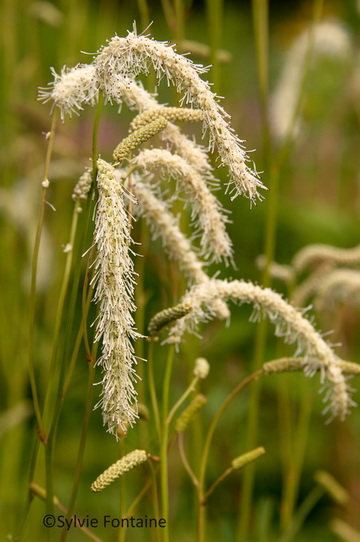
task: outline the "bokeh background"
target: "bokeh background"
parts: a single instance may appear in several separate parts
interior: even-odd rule
[[[193,48],[192,60],[206,64],[214,63],[207,76],[232,118],[232,125],[247,147],[266,186],[282,155],[276,215],[275,260],[287,266],[297,251],[308,244],[323,243],[345,248],[359,245],[360,207],[359,147],[360,95],[359,39],[360,7],[356,0],[322,1],[320,19],[336,21],[348,32],[351,49],[348,60],[321,60],[306,78],[302,114],[305,129],[289,143],[283,155],[273,136],[266,138],[259,82],[253,12],[256,2],[238,0],[174,2],[183,8],[183,18],[166,19],[161,0],[138,1],[102,0],[54,1],[2,0],[0,6],[1,31],[0,98],[1,139],[0,150],[0,274],[1,293],[0,316],[0,526],[1,537],[12,540],[26,508],[28,473],[35,428],[27,366],[30,267],[46,148],[45,135],[50,127],[50,105],[37,101],[38,88],[52,80],[51,67],[59,74],[62,67],[91,61],[93,54],[115,34],[122,36],[136,24],[140,33],[152,22],[148,32],[158,40],[176,41],[184,52]],[[360,415],[357,407],[345,422],[324,423],[318,376],[311,380],[298,374],[270,377],[263,382],[260,403],[258,444],[265,446],[267,454],[257,463],[250,541],[280,541],[281,502],[286,472],[284,457],[284,424],[297,422],[304,407],[304,388],[311,413],[297,504],[302,503],[314,485],[314,472],[321,468],[330,472],[351,495],[346,506],[340,507],[326,494],[309,513],[295,540],[339,541],[330,526],[331,519],[340,517],[360,533]],[[56,308],[72,211],[71,194],[75,182],[89,162],[94,111],[86,110],[58,127],[50,176],[52,183],[48,201],[57,211],[47,208],[39,270],[36,348],[37,377],[45,389]],[[248,321],[252,309],[233,307],[230,327],[218,321],[204,327],[202,340],[190,336],[177,357],[172,392],[174,401],[185,388],[195,357],[202,354],[210,361],[211,374],[203,389],[209,399],[202,421],[207,425],[233,384],[249,373],[254,352],[255,325]],[[269,195],[264,191],[265,200],[250,208],[249,200],[218,195],[231,214],[229,233],[234,242],[236,269],[220,267],[222,277],[243,278],[261,283],[262,276],[255,259],[264,252]],[[118,513],[118,489],[112,487],[100,495],[90,494],[89,485],[102,470],[119,456],[118,444],[104,430],[98,409],[92,416],[76,510],[80,516]],[[268,1],[268,102],[275,91],[287,53],[294,39],[312,25],[314,14],[314,1]],[[83,413],[83,399],[86,387],[86,359],[78,363],[61,416],[55,463],[57,497],[66,504],[71,487]],[[160,244],[154,243],[146,252],[144,285],[147,296],[145,323],[157,311],[170,305],[181,296],[182,279],[165,257]],[[245,446],[249,399],[247,391],[236,399],[224,416],[211,453],[209,479],[214,479]],[[235,541],[241,500],[242,474],[235,474],[219,486],[209,502],[210,527],[208,540]],[[171,457],[172,540],[195,540],[194,491],[175,452]],[[344,359],[359,360],[359,300],[313,314],[317,324],[322,330],[336,329],[334,341],[343,343],[337,350]],[[135,113],[105,106],[99,133],[99,150],[105,158],[125,134]],[[22,540],[46,540],[47,534],[41,524],[45,503],[35,499]],[[127,452],[137,446],[145,421],[141,421],[125,441]],[[200,422],[191,428],[191,458],[196,462],[197,446],[202,431]],[[284,352],[269,332],[265,362]],[[163,81],[157,90],[163,102],[172,102],[176,97]],[[127,540],[149,540],[147,532],[128,532]],[[204,56],[183,40],[191,40],[208,46]],[[275,279],[272,286],[287,297],[288,286]],[[104,541],[116,540],[116,533],[96,531]],[[84,534],[69,532],[68,540],[85,540]],[[140,484],[134,472],[129,474],[129,486]],[[215,47],[222,49],[221,63],[214,58]],[[219,168],[218,177],[225,182],[227,172]],[[269,526],[265,534],[261,526],[267,517]],[[163,369],[162,355],[159,349],[160,374]],[[351,382],[359,390],[358,378]],[[353,397],[360,403],[359,391]],[[211,266],[210,275],[219,268]]]

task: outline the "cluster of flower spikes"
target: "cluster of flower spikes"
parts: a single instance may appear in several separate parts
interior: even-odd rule
[[[95,241],[97,253],[93,283],[96,287],[95,299],[100,307],[96,323],[95,341],[102,341],[102,354],[98,362],[104,368],[103,389],[101,401],[104,422],[114,435],[119,427],[124,430],[136,421],[135,357],[131,341],[139,337],[134,325],[134,272],[131,257],[131,218],[128,211],[128,200],[138,204],[133,207],[149,222],[153,235],[160,237],[168,254],[179,262],[196,294],[209,291],[216,285],[204,271],[200,256],[206,259],[232,261],[232,246],[225,229],[226,217],[224,211],[210,189],[215,182],[206,150],[181,132],[174,121],[203,122],[203,132],[209,131],[209,150],[213,151],[216,146],[222,165],[227,166],[230,174],[229,188],[233,198],[242,193],[254,201],[259,197],[258,188],[264,188],[256,173],[248,167],[248,159],[240,141],[230,126],[228,116],[220,106],[208,83],[199,77],[206,69],[177,54],[172,46],[129,31],[125,38],[115,37],[99,51],[91,64],[79,65],[71,69],[64,68],[59,76],[54,72],[54,80],[48,88],[40,90],[40,98],[45,102],[50,100],[60,109],[62,120],[65,115],[80,112],[86,104],[95,105],[101,92],[107,101],[120,105],[124,102],[139,114],[132,123],[130,133],[114,150],[112,164],[100,159],[96,163],[99,200],[96,207],[95,226]],[[190,201],[193,219],[201,233],[200,255],[180,230],[178,223],[161,191],[153,186],[154,175],[160,172],[161,176],[174,178]],[[164,107],[134,79],[141,73],[148,73],[149,65],[153,65],[159,81],[164,76],[183,95],[179,108]],[[333,412],[343,417],[351,404],[345,379],[331,357],[326,361],[327,349],[320,356],[320,366],[332,385],[331,404]],[[213,292],[206,301],[209,314],[222,318],[230,316],[226,301],[234,296],[222,288],[215,287]],[[193,294],[189,294],[190,308],[182,314],[186,321],[193,319],[195,324],[201,319],[201,303],[194,302]],[[157,134],[165,144],[165,148],[146,149],[134,154],[138,147]],[[75,198],[82,198],[81,186],[90,187],[83,177],[75,190]],[[276,306],[264,310],[275,322]],[[260,304],[257,299],[249,298],[256,305]],[[315,348],[310,348],[312,354],[317,353]],[[300,334],[305,342],[307,337]]]

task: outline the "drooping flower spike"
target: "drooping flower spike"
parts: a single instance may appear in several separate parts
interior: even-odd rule
[[[208,129],[210,133],[210,142],[209,147],[212,151],[216,145],[222,164],[229,168],[231,180],[231,191],[234,197],[240,194],[244,194],[254,201],[259,197],[258,188],[265,188],[257,176],[247,165],[248,159],[242,147],[242,143],[228,123],[229,116],[219,104],[216,96],[210,89],[210,84],[199,77],[208,70],[205,67],[194,63],[186,57],[177,53],[171,45],[131,32],[124,38],[116,36],[110,40],[108,45],[102,49],[95,60],[97,76],[105,95],[115,93],[112,89],[115,83],[113,74],[118,73],[131,81],[142,73],[149,74],[149,64],[153,65],[158,80],[165,76],[169,84],[174,84],[178,92],[184,94],[180,105],[189,104],[203,112],[204,118],[204,129]]]
[[[275,326],[275,335],[283,337],[288,344],[296,343],[297,347],[295,356],[303,356],[303,366],[306,374],[311,375],[320,369],[322,380],[327,380],[328,384],[325,400],[330,402],[325,411],[331,411],[331,415],[344,419],[350,408],[354,403],[350,396],[350,389],[339,365],[338,358],[331,348],[305,317],[278,294],[269,288],[264,288],[245,281],[232,281],[210,280],[203,284],[195,286],[182,298],[181,304],[191,308],[186,315],[175,321],[169,332],[167,343],[179,343],[185,331],[193,331],[201,321],[207,321],[214,316],[212,311],[211,304],[214,299],[229,300],[240,303],[249,303],[253,305],[255,312],[255,317],[266,316]]]

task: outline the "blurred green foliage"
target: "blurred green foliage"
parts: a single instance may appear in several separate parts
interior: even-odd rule
[[[59,73],[62,66],[85,62],[115,33],[123,36],[136,20],[139,33],[147,23],[136,2],[108,0],[53,1],[3,0],[0,5],[1,31],[0,101],[1,137],[0,238],[2,299],[0,313],[0,406],[1,538],[16,531],[26,506],[30,451],[35,437],[27,365],[29,272],[46,144],[44,135],[50,127],[49,106],[37,103],[37,89],[51,80],[50,66]],[[322,62],[306,82],[304,116],[308,130],[305,137],[293,143],[281,170],[276,240],[276,260],[287,265],[298,250],[309,243],[325,243],[347,248],[359,243],[360,219],[359,150],[359,66],[340,66],[330,60]],[[282,486],[281,430],[278,426],[279,396],[281,385],[290,390],[291,418],[297,419],[301,394],[306,388],[314,404],[298,501],[302,501],[314,484],[311,476],[319,467],[332,471],[352,495],[352,502],[341,515],[359,529],[360,471],[359,457],[360,415],[356,408],[345,423],[324,424],[317,376],[312,381],[298,374],[269,377],[264,381],[260,415],[260,442],[268,451],[257,467],[252,541],[276,540]],[[64,265],[63,247],[67,241],[72,209],[70,192],[91,155],[92,110],[70,120],[58,128],[51,174],[50,202],[57,212],[47,208],[43,282],[39,286],[36,356],[37,374],[41,389],[45,389],[58,292]],[[225,97],[222,104],[231,114],[233,127],[249,148],[258,149],[251,155],[261,172],[264,166],[251,3],[224,1],[221,47],[231,53],[231,61],[218,67],[221,74],[216,91]],[[233,385],[248,373],[253,353],[254,324],[248,322],[252,309],[233,307],[231,327],[215,321],[203,328],[203,339],[190,337],[176,358],[172,403],[181,395],[189,380],[194,359],[200,354],[208,358],[212,373],[202,387],[208,398],[202,421],[207,424]],[[119,450],[113,438],[104,431],[99,410],[93,412],[76,510],[79,516],[118,515],[118,488],[114,486],[99,495],[90,494],[89,487],[96,475],[118,458]],[[264,251],[264,226],[267,204],[266,199],[250,210],[247,199],[230,202],[226,194],[219,197],[232,214],[228,231],[234,242],[236,270],[223,267],[220,276],[261,281],[254,259]],[[82,350],[61,416],[55,463],[56,496],[66,504],[71,487],[83,413],[87,374],[85,354]],[[295,10],[289,10],[284,1],[270,6],[270,91],[274,88],[288,47],[294,34],[309,25],[310,2],[297,2]],[[243,449],[249,392],[242,393],[224,415],[213,446],[208,477],[214,480]],[[178,298],[184,285],[173,264],[166,262],[160,243],[153,243],[146,253],[145,292],[148,298],[146,323],[155,312],[175,302],[171,286],[176,285]],[[209,502],[209,540],[233,541],[241,492],[242,474],[237,472],[219,486]],[[194,492],[176,453],[171,460],[172,541],[191,540],[194,529]],[[313,511],[296,541],[309,540],[329,542],[337,540],[327,525],[331,517],[340,513],[326,498]],[[120,115],[108,105],[101,120],[99,149],[105,156],[126,133],[132,116],[125,107]],[[211,36],[204,3],[187,1],[183,31],[185,38],[210,44]],[[339,17],[353,34],[354,56],[358,55],[356,40],[360,17],[352,2],[324,2],[324,16]],[[359,312],[350,308],[344,321],[349,341],[343,348],[345,358],[355,361],[359,358]],[[148,32],[158,40],[172,40],[176,31],[167,26],[159,0],[150,2],[148,17],[152,24]],[[45,508],[42,502],[35,500],[23,540],[47,540],[41,521]],[[129,451],[141,443],[146,422],[140,421],[127,437],[125,447]],[[268,508],[271,512],[271,538],[262,538],[257,529]],[[129,472],[128,500],[140,489],[145,468],[139,477]],[[277,356],[280,346],[269,336],[265,362]],[[196,462],[196,439],[204,438],[200,422],[189,431],[195,442],[192,459]],[[164,369],[165,355],[158,347],[156,362],[160,376]],[[158,89],[164,102],[174,97],[163,82]],[[127,540],[148,540],[146,532],[128,533]],[[116,534],[97,530],[96,535],[110,541]],[[285,285],[274,281],[274,287],[288,295]],[[225,182],[227,173],[219,168],[218,175]],[[261,176],[266,185],[269,173],[265,169]],[[72,531],[67,540],[81,540]],[[192,57],[195,61],[209,63],[209,59]],[[352,87],[347,84],[356,70]],[[23,405],[20,414],[11,409]],[[215,273],[217,267],[211,266],[208,273]],[[360,403],[358,390],[354,397]]]

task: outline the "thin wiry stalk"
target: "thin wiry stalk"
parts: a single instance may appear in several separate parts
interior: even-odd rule
[[[40,438],[46,438],[44,431],[43,423],[35,375],[34,354],[34,345],[36,306],[36,284],[38,259],[43,225],[47,191],[49,184],[48,176],[54,141],[56,124],[57,124],[58,113],[54,111],[51,127],[48,138],[48,144],[46,154],[40,206],[33,253],[30,295],[29,339],[29,364],[30,382],[33,396],[34,410],[38,425]]]
[[[169,535],[169,497],[168,478],[169,474],[168,469],[168,448],[167,450],[168,444],[169,426],[167,420],[169,405],[170,382],[174,357],[174,347],[170,347],[169,349],[165,372],[163,388],[162,405],[161,433],[160,454],[160,469],[161,491],[162,516],[166,521],[166,526],[164,529],[163,538],[164,542],[168,542],[170,538]]]
[[[205,528],[206,520],[206,503],[204,502],[205,488],[205,477],[210,447],[216,427],[223,413],[230,403],[237,395],[241,391],[250,383],[256,381],[261,374],[261,370],[259,370],[249,376],[238,384],[226,398],[216,412],[207,433],[205,442],[201,457],[200,470],[198,480],[198,533],[197,542],[205,542],[206,538]]]

